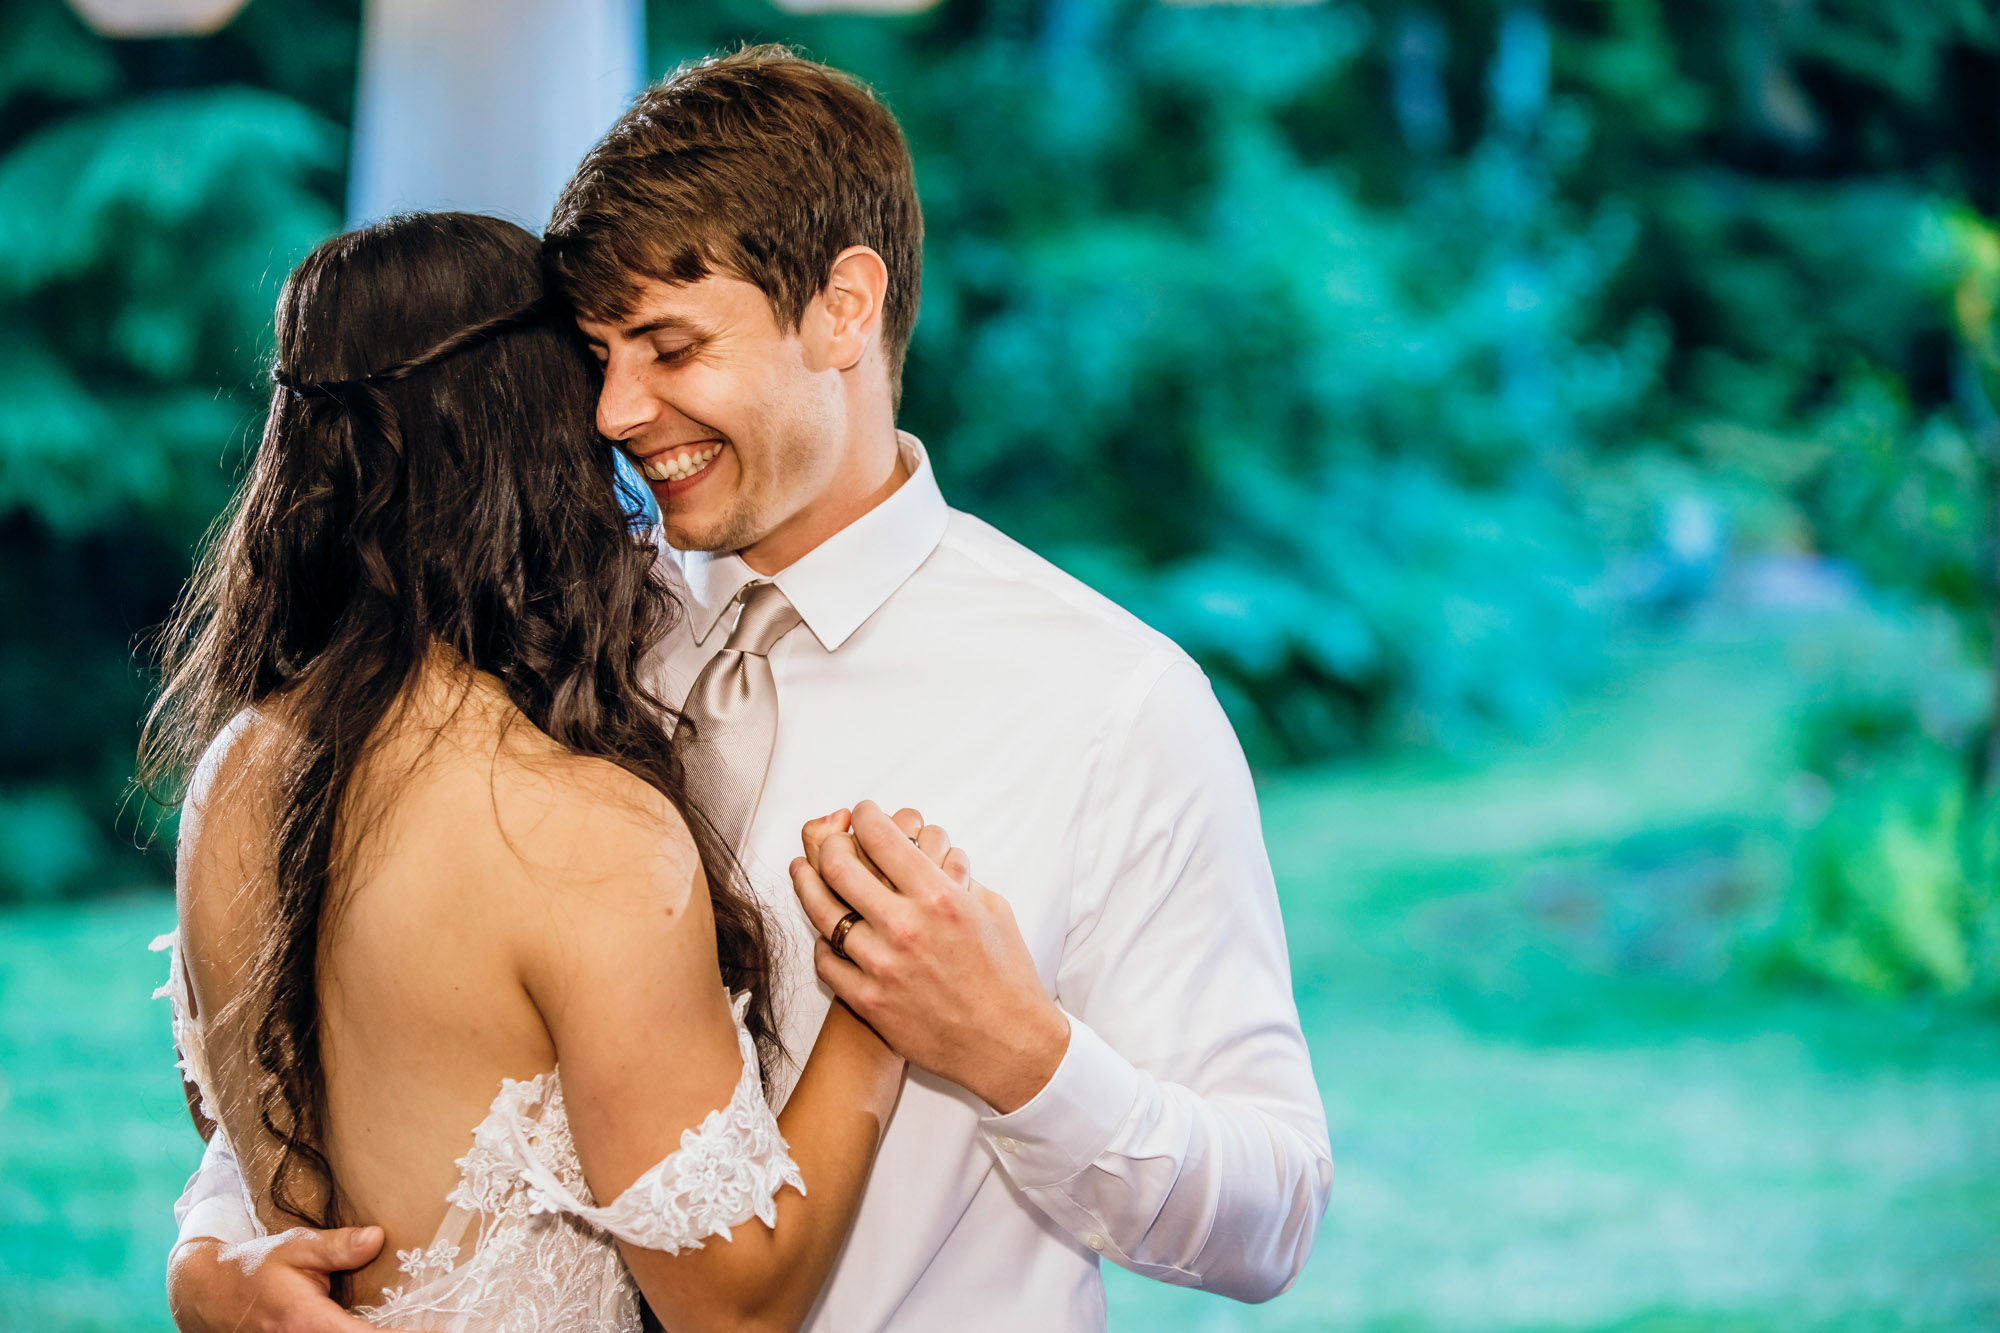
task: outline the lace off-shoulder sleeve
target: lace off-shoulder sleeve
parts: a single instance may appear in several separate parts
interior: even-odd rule
[[[177,929],[152,939],[148,947],[151,952],[167,952],[169,971],[168,979],[152,992],[153,998],[168,998],[171,1006],[170,1024],[177,1057],[177,1067],[185,1080],[194,1084],[200,1095],[200,1113],[212,1123],[219,1122],[219,1112],[213,1100],[213,1083],[207,1067],[206,1050],[195,1012],[191,988],[180,950],[179,933]]]
[[[581,1200],[554,1175],[528,1141],[529,1122],[512,1116],[512,1136],[533,1212],[571,1214],[629,1243],[669,1254],[702,1247],[706,1237],[731,1238],[731,1229],[754,1218],[775,1226],[777,1192],[788,1185],[803,1195],[806,1188],[763,1091],[754,1043],[742,1019],[750,997],[739,993],[732,1005],[744,1067],[728,1106],[709,1113],[700,1126],[683,1131],[679,1148],[645,1172],[610,1204],[599,1207]]]

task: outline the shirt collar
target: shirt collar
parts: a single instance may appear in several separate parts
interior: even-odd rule
[[[923,446],[913,435],[898,431],[898,446],[912,475],[885,500],[772,578],[828,652],[837,650],[922,565],[943,538],[949,513]],[[736,553],[675,552],[687,588],[689,622],[698,643],[705,643],[741,588],[760,577]]]

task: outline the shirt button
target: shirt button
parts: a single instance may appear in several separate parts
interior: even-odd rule
[[[1003,1136],[996,1139],[996,1145],[1002,1153],[1015,1154],[1020,1146],[1017,1140],[1010,1137]]]
[[[1094,1231],[1085,1234],[1083,1238],[1085,1244],[1092,1250],[1101,1252],[1107,1246],[1106,1238],[1100,1233]]]

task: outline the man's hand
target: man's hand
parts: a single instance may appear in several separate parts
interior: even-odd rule
[[[168,1294],[171,1316],[181,1333],[382,1333],[349,1313],[329,1297],[331,1274],[357,1268],[375,1259],[384,1241],[381,1229],[373,1226],[319,1231],[299,1228],[238,1245],[211,1239],[192,1239],[176,1247],[169,1264]]]
[[[793,861],[794,887],[821,938],[814,947],[818,977],[911,1063],[966,1088],[1003,1114],[1020,1108],[1046,1085],[1068,1048],[1069,1021],[1046,993],[1006,900],[971,881],[969,859],[934,826],[904,827],[922,822],[907,810],[893,819],[872,802],[863,802],[852,811],[850,836],[820,820],[807,827],[808,857]],[[846,931],[841,959],[826,942],[851,909],[862,917]]]

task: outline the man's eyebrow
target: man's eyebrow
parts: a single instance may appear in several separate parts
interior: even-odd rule
[[[626,327],[620,330],[621,336],[627,339],[639,339],[658,332],[669,330],[694,335],[701,333],[699,326],[685,317],[674,315],[667,315],[647,322]]]

